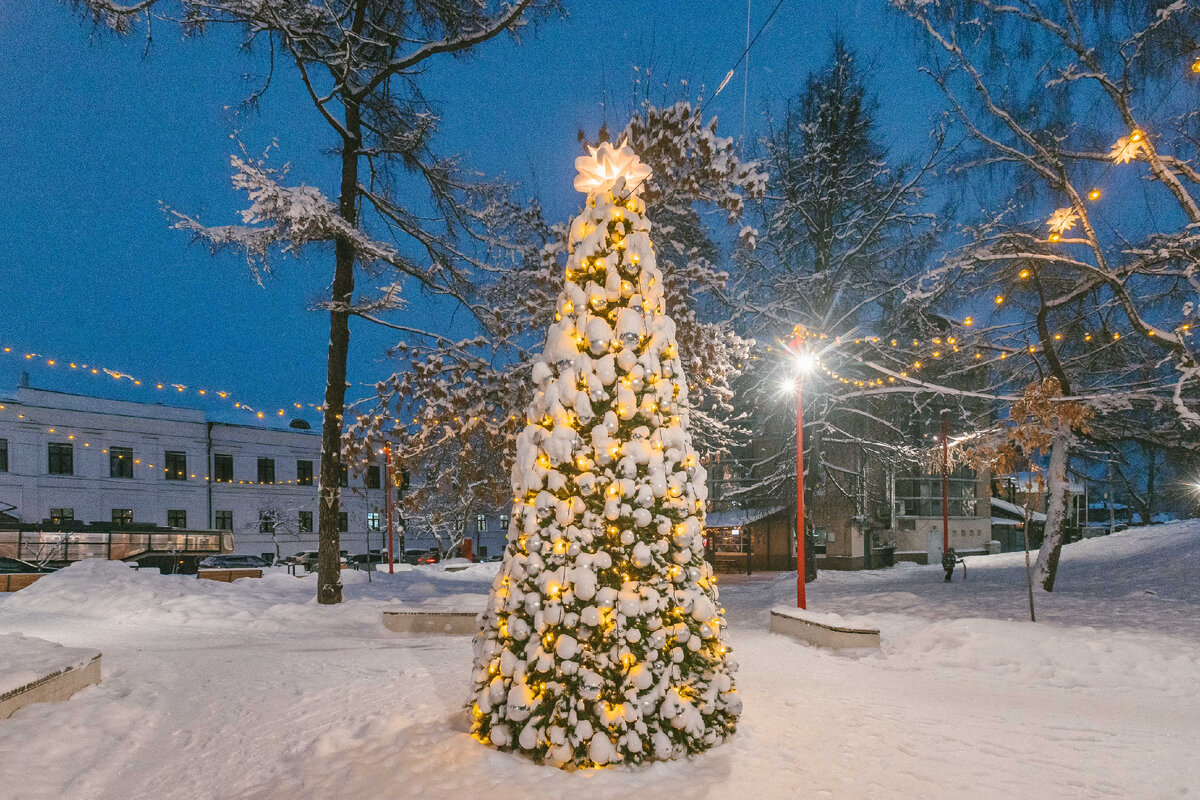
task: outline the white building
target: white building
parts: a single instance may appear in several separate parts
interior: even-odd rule
[[[293,552],[316,548],[317,485],[320,471],[320,435],[312,430],[261,427],[210,421],[202,410],[112,400],[20,387],[11,399],[0,399],[0,511],[22,522],[61,521],[140,523],[181,528],[233,530],[237,553]],[[381,464],[369,466],[363,476],[351,474],[342,495],[342,548],[354,552],[387,547]]]

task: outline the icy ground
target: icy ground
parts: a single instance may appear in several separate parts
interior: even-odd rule
[[[314,579],[277,574],[230,585],[136,572],[120,564],[92,563],[74,566],[0,600],[0,634],[14,632],[104,652],[105,680],[65,703],[30,706],[0,724],[0,794],[5,800],[139,798],[485,798],[800,798],[1158,798],[1196,796],[1200,787],[1200,520],[1140,529],[1070,545],[1064,550],[1058,592],[1037,596],[1039,623],[1028,622],[1021,554],[971,558],[967,581],[944,585],[939,568],[906,566],[872,573],[824,573],[809,589],[809,609],[868,619],[883,629],[883,653],[845,655],[809,647],[765,632],[769,607],[794,600],[794,575],[722,581],[746,712],[734,740],[696,759],[633,771],[618,769],[569,774],[486,749],[467,736],[461,706],[468,683],[470,644],[467,638],[388,634],[378,623],[380,609],[401,603],[478,604],[497,565],[478,565],[453,574],[425,566],[393,576],[347,573],[347,603],[332,609],[313,604]]]

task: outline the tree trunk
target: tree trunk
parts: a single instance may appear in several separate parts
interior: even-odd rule
[[[318,541],[318,576],[317,599],[320,604],[336,604],[342,602],[342,584],[340,578],[340,482],[342,470],[341,448],[349,340],[349,309],[353,296],[355,251],[349,242],[338,239],[335,250],[336,266],[331,295],[330,328],[322,437],[322,453],[320,475]],[[341,187],[339,215],[353,226],[357,224],[358,155],[361,141],[361,125],[357,104],[347,103],[345,111],[345,126],[350,136],[343,139]]]
[[[1065,531],[1067,492],[1069,485],[1067,471],[1072,434],[1066,425],[1060,425],[1053,436],[1047,480],[1047,506],[1043,540],[1034,569],[1036,579],[1045,591],[1053,591]]]
[[[1142,524],[1147,525],[1152,524],[1154,511],[1155,500],[1156,480],[1157,452],[1153,446],[1147,446],[1146,451],[1148,464],[1147,465],[1147,476],[1146,491],[1145,514]]]

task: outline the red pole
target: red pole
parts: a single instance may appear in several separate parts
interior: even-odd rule
[[[386,490],[386,500],[385,504],[388,521],[388,536],[389,574],[394,574],[394,549],[393,526],[392,497],[395,485],[391,465],[390,446],[386,446],[385,450],[386,476],[385,482]]]
[[[949,550],[949,515],[948,511],[949,487],[948,458],[948,445],[949,423],[948,411],[943,410],[941,422],[942,456],[942,505],[943,527],[943,555]]]
[[[798,374],[795,383],[796,417],[796,436],[797,442],[796,459],[797,507],[797,608],[806,609],[806,600],[805,565],[806,556],[805,552],[806,538],[805,534],[803,436],[802,376]],[[793,341],[793,351],[799,352],[800,340],[797,336]]]

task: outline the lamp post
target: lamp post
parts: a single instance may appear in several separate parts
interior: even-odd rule
[[[393,520],[392,497],[395,487],[395,481],[392,471],[390,445],[385,448],[386,496],[385,506],[388,520],[387,528],[388,534],[388,542],[389,574],[394,574],[394,555]]]
[[[791,348],[796,357],[796,375],[792,385],[795,396],[796,434],[796,455],[797,561],[797,608],[806,609],[806,585],[805,581],[806,567],[806,541],[804,499],[803,422],[802,385],[803,374],[811,370],[817,360],[813,355],[802,350],[802,329],[798,327],[791,343]]]

